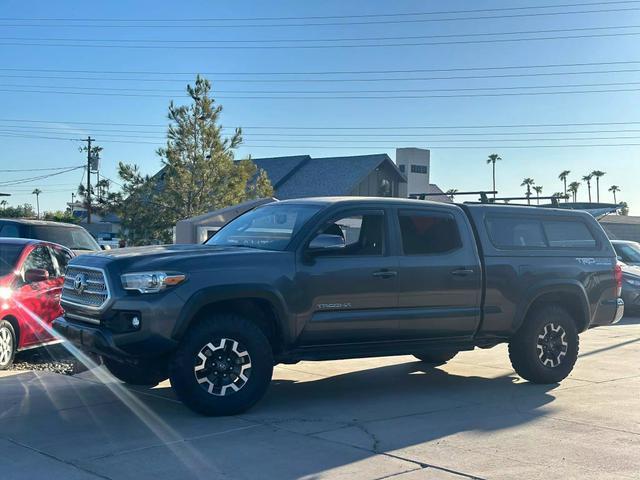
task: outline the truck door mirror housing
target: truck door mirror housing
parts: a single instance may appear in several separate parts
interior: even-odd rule
[[[29,269],[25,271],[24,277],[26,283],[33,283],[48,280],[49,278],[49,274],[47,270],[43,269]]]
[[[320,254],[333,252],[337,252],[344,248],[346,245],[345,239],[341,235],[323,234],[318,234],[309,244],[307,251],[312,254]]]

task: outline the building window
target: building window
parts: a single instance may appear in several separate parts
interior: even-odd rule
[[[411,165],[411,173],[415,173],[426,174],[428,173],[428,167],[423,165]]]
[[[399,170],[403,173],[405,173],[405,165],[399,165]]]
[[[378,196],[383,197],[392,197],[393,195],[393,187],[391,181],[385,178],[381,178],[379,182],[378,191]]]

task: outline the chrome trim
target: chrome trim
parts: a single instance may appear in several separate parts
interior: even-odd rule
[[[100,325],[100,319],[98,319],[94,318],[67,312],[65,312],[63,316],[68,318],[82,321],[88,323],[97,324],[95,325]]]
[[[16,350],[20,352],[48,346],[62,343],[65,340],[61,339],[57,339],[53,340],[35,345],[24,347],[18,349]]]
[[[612,324],[615,324],[619,322],[623,317],[624,316],[625,304],[622,298],[617,298],[616,305],[616,312]]]
[[[96,312],[102,312],[107,306],[112,298],[108,275],[104,269],[95,267],[89,267],[81,265],[69,265],[66,269],[72,268],[82,270],[87,270],[100,272],[103,276],[106,293],[106,297],[103,303],[99,306],[94,306],[86,304],[83,304],[67,300],[62,297],[60,301],[61,305],[71,305],[83,309]],[[65,288],[63,282],[63,296]],[[65,281],[66,279],[66,273],[65,275]]]

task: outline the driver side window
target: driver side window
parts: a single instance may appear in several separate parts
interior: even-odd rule
[[[24,274],[27,270],[36,269],[41,269],[46,270],[49,274],[50,278],[56,277],[56,270],[49,252],[47,248],[43,246],[38,246],[27,257],[24,262],[22,272],[23,280],[24,282]]]
[[[331,254],[340,256],[373,255],[383,256],[385,240],[385,235],[384,216],[382,212],[372,212],[368,213],[345,216],[332,221],[321,230],[318,234],[328,234],[341,236],[345,242],[345,247]]]

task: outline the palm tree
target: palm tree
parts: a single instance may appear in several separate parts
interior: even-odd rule
[[[565,202],[566,202],[568,198],[567,193],[567,181],[568,175],[572,172],[568,170],[563,170],[560,174],[558,178],[564,183],[564,188]]]
[[[599,170],[595,170],[590,174],[596,178],[597,201],[598,203],[600,202],[599,189],[599,179],[607,173]]]
[[[7,200],[3,200],[1,201],[0,202],[0,207],[3,209],[5,209],[8,204]]]
[[[577,193],[580,186],[580,182],[578,182],[574,181],[569,184],[568,191],[572,194],[574,204],[577,200]]]
[[[608,191],[613,193],[614,201],[615,204],[617,204],[617,202],[616,193],[620,191],[620,190],[619,186],[615,185],[612,185],[608,190]]]
[[[541,192],[542,194],[543,187],[541,186],[534,186],[533,189],[536,193],[537,199],[537,203],[539,206],[540,198],[539,200],[540,194]]]
[[[38,220],[40,218],[39,209],[39,195],[43,192],[39,189],[37,188],[33,190],[32,194],[36,195],[37,209],[37,216]]]
[[[455,196],[458,191],[458,189],[450,189],[446,191],[446,195],[453,201]]]
[[[496,178],[495,171],[496,163],[497,161],[501,161],[503,159],[497,154],[494,153],[489,155],[486,161],[487,164],[491,164],[492,166],[493,189],[494,192],[496,191]],[[496,196],[495,192],[493,196],[494,200]]]
[[[530,205],[531,189],[531,188],[535,183],[534,179],[527,177],[529,178],[525,178],[521,184],[521,186],[526,186],[527,190],[526,195],[528,204]]]
[[[591,194],[591,183],[590,183],[593,176],[592,174],[587,174],[589,175],[584,175],[582,178],[582,180],[587,182],[588,192],[589,203],[593,202],[592,201]]]

